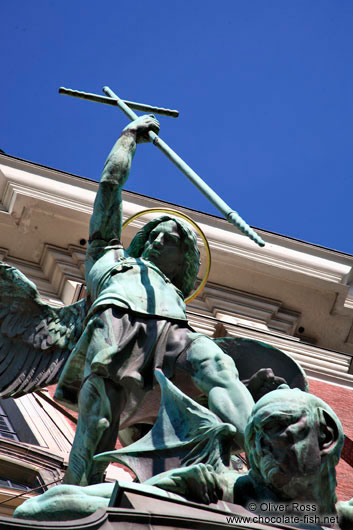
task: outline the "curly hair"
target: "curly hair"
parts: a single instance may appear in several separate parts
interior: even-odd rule
[[[185,298],[193,291],[196,280],[200,264],[200,253],[198,249],[196,235],[186,222],[168,215],[164,215],[154,219],[148,223],[140,230],[136,234],[126,252],[132,257],[140,257],[143,251],[145,244],[149,237],[150,232],[161,223],[172,220],[176,223],[184,245],[185,245],[185,251],[184,262],[180,272],[173,280],[173,284],[180,289]]]

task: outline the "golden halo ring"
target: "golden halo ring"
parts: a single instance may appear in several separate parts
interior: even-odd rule
[[[208,279],[211,267],[211,254],[209,245],[206,237],[204,233],[197,223],[194,221],[187,215],[176,210],[168,208],[149,208],[151,209],[146,209],[135,214],[125,221],[122,226],[122,229],[126,228],[130,223],[142,216],[151,213],[161,213],[172,214],[176,216],[181,218],[193,226],[193,227],[197,232],[200,236],[206,249],[207,259],[206,271],[204,276],[200,284],[194,292],[184,300],[186,304],[190,302],[198,296],[205,286]]]

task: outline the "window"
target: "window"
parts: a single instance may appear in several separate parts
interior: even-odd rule
[[[30,491],[32,488],[29,486],[25,484],[21,484],[8,479],[5,479],[0,477],[0,488],[4,488],[15,489],[25,491]]]
[[[19,441],[19,439],[7,415],[4,410],[0,404],[0,436],[14,440]]]
[[[16,404],[14,398],[0,399],[0,437],[10,439],[16,441],[23,442],[35,445],[39,445],[37,440],[18,407]]]

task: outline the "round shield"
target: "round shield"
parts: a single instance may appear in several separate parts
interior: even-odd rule
[[[235,337],[226,337],[213,339],[220,348],[227,354],[231,356],[235,363],[239,372],[239,376],[241,380],[245,380],[249,379],[259,370],[263,368],[271,368],[275,376],[285,379],[289,387],[294,388],[298,388],[304,391],[308,391],[308,382],[305,373],[299,364],[287,354],[277,348],[261,342],[251,339]]]

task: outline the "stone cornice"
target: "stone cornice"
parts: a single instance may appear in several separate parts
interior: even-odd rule
[[[302,281],[320,281],[326,284],[340,284],[345,286],[352,281],[353,257],[348,255],[261,230],[258,230],[267,243],[264,249],[260,249],[246,237],[238,233],[224,220],[220,218],[178,206],[177,208],[189,214],[201,225],[209,239],[211,249],[225,262],[236,259],[247,264],[256,270],[260,268],[267,273],[285,277],[288,272],[301,277]],[[76,218],[78,211],[89,216],[92,210],[93,203],[98,184],[83,178],[3,155],[0,155],[0,204],[10,214],[19,196],[29,197],[70,210]],[[128,217],[145,208],[161,206],[170,207],[174,205],[129,192],[124,192],[124,216]],[[143,224],[136,222],[136,226]]]
[[[292,335],[300,328],[305,328],[305,336],[325,347],[353,353],[353,257],[345,254],[261,230],[260,234],[267,243],[262,250],[221,218],[177,206],[179,210],[191,216],[205,232],[211,248],[213,264],[207,288],[191,307],[204,314],[232,321],[239,317],[240,321],[248,320],[255,328]],[[98,183],[80,177],[0,154],[0,233],[0,257],[17,266],[37,282],[42,294],[53,303],[68,303],[83,275],[83,263],[88,224]],[[175,206],[152,198],[124,191],[124,218],[126,218],[146,208]],[[128,238],[146,219],[138,219],[128,227],[124,236]],[[328,333],[332,326],[335,335]]]

